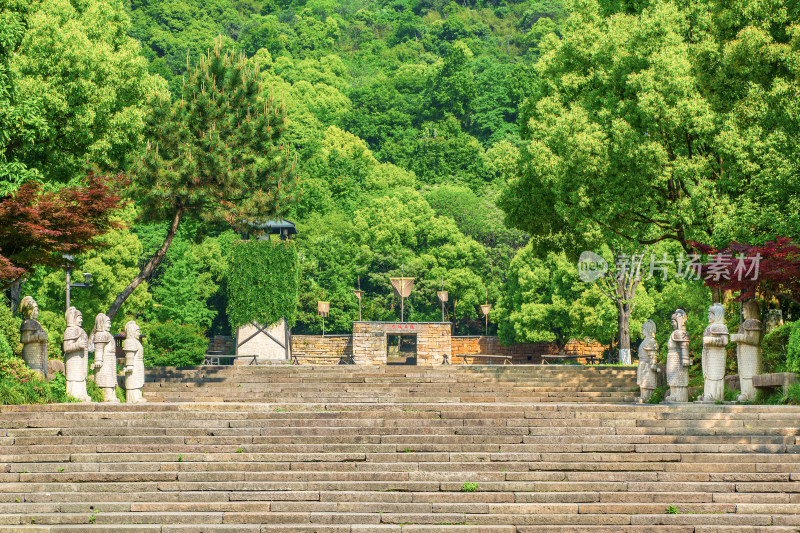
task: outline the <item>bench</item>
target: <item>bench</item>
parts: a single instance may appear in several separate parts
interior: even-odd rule
[[[247,365],[253,365],[257,364],[257,355],[223,355],[220,353],[208,352],[205,356],[203,365],[217,366],[222,365],[221,359],[230,359],[231,361],[230,365],[235,365],[237,360],[249,361]]]
[[[454,357],[461,357],[464,362],[463,364],[466,364],[466,357],[479,358],[498,359],[502,359],[502,365],[512,364],[512,355],[497,355],[475,354],[455,354]]]
[[[302,358],[307,359],[321,359],[325,360],[330,359],[334,359],[338,360],[338,364],[352,364],[353,362],[352,355],[315,355],[313,356],[301,356]],[[300,364],[297,356],[293,351],[291,358],[291,364],[298,365]]]
[[[602,357],[591,355],[572,355],[550,354],[545,354],[541,356],[542,364],[548,364],[548,361],[570,360],[574,360],[585,359],[588,364],[597,364],[603,361]]]
[[[789,387],[793,384],[798,382],[798,375],[792,372],[785,372],[781,373],[775,373],[761,374],[753,376],[753,386],[757,389],[769,389],[779,387],[781,387],[783,394],[786,394]]]

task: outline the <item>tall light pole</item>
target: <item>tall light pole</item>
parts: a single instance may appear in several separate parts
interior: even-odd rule
[[[488,287],[486,290],[486,295],[485,304],[480,305],[483,314],[485,319],[485,333],[488,338],[488,315],[491,309],[491,304],[488,304]]]
[[[71,283],[71,273],[72,269],[71,265],[74,260],[74,256],[70,254],[63,254],[63,258],[67,260],[66,273],[66,309],[70,309],[71,297],[71,288],[88,288],[92,287],[91,281],[92,277],[91,273],[83,273],[84,282],[80,283]]]
[[[358,278],[358,289],[354,290],[354,294],[358,300],[359,310],[359,321],[363,320],[362,319],[362,307],[361,309],[362,299],[364,293],[365,292],[360,289],[360,275]]]
[[[445,322],[445,305],[448,300],[448,292],[444,290],[444,283],[442,278],[442,290],[437,292],[437,296],[441,303],[442,313],[442,322]]]

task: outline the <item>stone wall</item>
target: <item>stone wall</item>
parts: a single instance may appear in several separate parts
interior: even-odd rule
[[[405,322],[401,323],[393,322],[353,322],[353,360],[355,364],[365,364],[369,365],[386,364],[387,360],[387,335],[416,335],[417,347],[417,365],[436,365],[450,359],[451,351],[450,337],[451,333],[451,324],[447,322]]]
[[[480,355],[510,355],[512,364],[541,364],[543,354],[558,354],[556,343],[523,343],[507,346],[501,345],[497,336],[453,336],[451,340],[453,359],[453,364],[502,364],[503,360],[492,358],[480,357]],[[601,356],[606,347],[594,341],[581,341],[573,339],[567,343],[564,350],[566,355],[574,355],[586,357],[593,356]],[[585,362],[584,358],[579,360],[581,362]]]
[[[342,359],[349,361],[353,354],[352,335],[291,335],[291,348],[292,354],[299,364],[338,364]]]

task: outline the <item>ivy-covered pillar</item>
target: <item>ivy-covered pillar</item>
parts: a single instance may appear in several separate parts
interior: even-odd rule
[[[290,329],[294,324],[299,300],[299,262],[296,247],[292,241],[245,240],[235,242],[232,250],[228,283],[228,315],[232,327],[236,332],[236,356],[255,355],[257,363],[272,360],[286,360],[290,358]]]

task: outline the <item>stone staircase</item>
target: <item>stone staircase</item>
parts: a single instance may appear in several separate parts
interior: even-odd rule
[[[785,406],[691,405],[676,406],[578,402],[558,403],[548,390],[553,383],[535,381],[536,370],[463,368],[456,371],[349,367],[350,372],[311,372],[301,368],[259,369],[165,370],[147,391],[164,399],[186,393],[209,399],[220,393],[238,393],[233,376],[247,377],[242,386],[262,396],[251,402],[153,402],[141,405],[73,404],[0,407],[0,532],[127,532],[252,533],[271,532],[368,533],[477,532],[486,533],[581,532],[732,533],[800,531],[800,407]],[[589,375],[580,370],[557,367],[539,371],[568,381]],[[183,390],[177,378],[218,380]],[[631,370],[609,367],[597,370],[625,381]],[[465,404],[463,383],[483,390]],[[286,401],[268,400],[262,387],[280,385],[267,393]],[[550,399],[533,402],[515,398],[519,394]]]
[[[374,366],[332,365],[304,366],[278,365],[274,366],[238,366],[148,369],[145,395],[150,401],[187,402],[199,401],[309,403],[347,402],[352,403],[379,403],[400,401],[425,404],[455,402],[631,402],[638,393],[635,368],[607,366],[553,365],[494,365],[415,366],[397,365]]]

